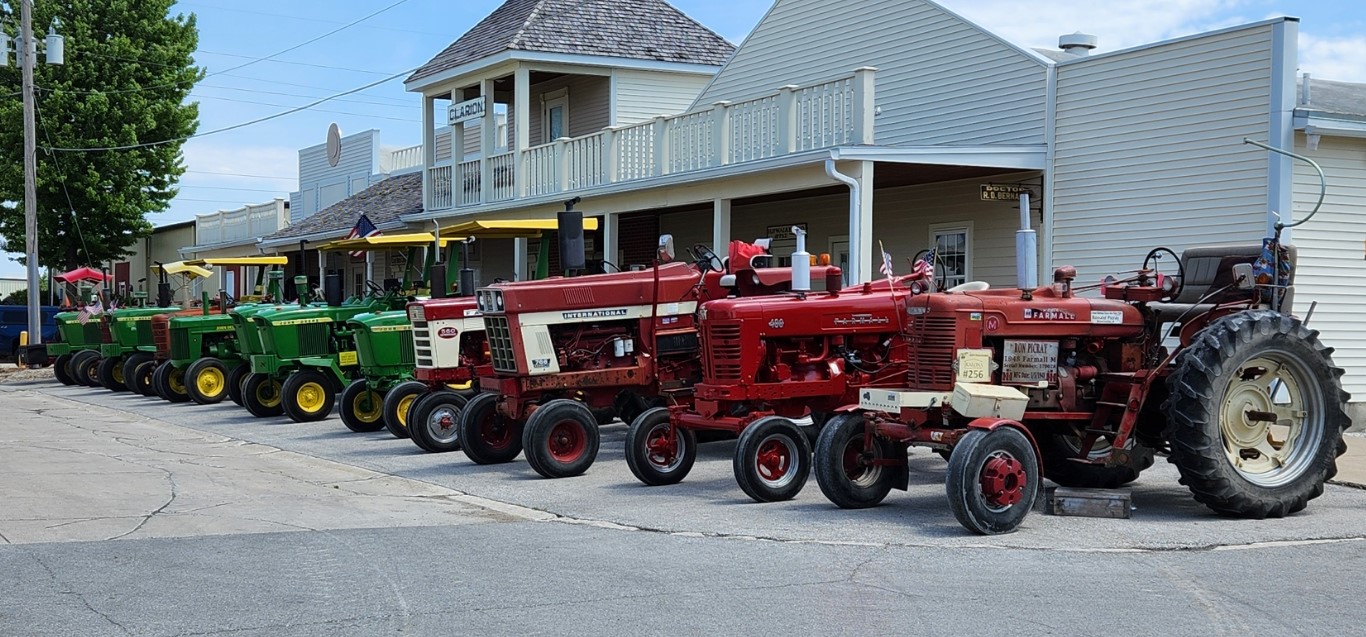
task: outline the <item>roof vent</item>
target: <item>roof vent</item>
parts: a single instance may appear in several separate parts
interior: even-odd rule
[[[1077,32],[1069,35],[1064,35],[1059,38],[1059,48],[1069,54],[1077,56],[1087,56],[1091,50],[1096,48],[1098,44],[1098,40],[1097,36]]]

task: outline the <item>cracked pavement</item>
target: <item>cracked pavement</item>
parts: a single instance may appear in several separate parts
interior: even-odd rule
[[[757,629],[798,633],[1084,635],[1120,631],[1136,635],[1346,634],[1360,623],[1360,609],[1340,594],[1366,584],[1361,518],[1366,491],[1334,485],[1301,516],[1262,522],[1221,520],[1191,502],[1163,462],[1133,490],[1139,509],[1133,521],[1031,516],[1019,534],[990,538],[967,536],[956,526],[942,499],[942,460],[918,456],[911,493],[894,493],[885,506],[858,512],[840,511],[825,503],[813,481],[794,502],[757,506],[741,496],[730,475],[730,444],[708,445],[687,482],[658,490],[637,485],[621,459],[622,427],[606,427],[599,462],[582,478],[554,481],[534,479],[524,462],[478,468],[458,454],[429,455],[384,434],[351,434],[334,418],[315,424],[251,418],[235,406],[178,405],[99,390],[27,383],[0,386],[0,635],[158,635],[595,634],[751,634]],[[1265,603],[1272,597],[1296,600],[1288,608]]]

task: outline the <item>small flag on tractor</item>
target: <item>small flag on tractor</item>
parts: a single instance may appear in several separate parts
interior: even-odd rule
[[[881,252],[883,261],[879,271],[888,277],[890,281],[893,277],[892,255],[886,251],[881,240],[879,240],[879,248]]]
[[[363,238],[381,235],[381,231],[373,224],[366,214],[362,214],[346,238],[348,239]],[[352,251],[350,255],[358,258],[365,256],[365,251]]]
[[[912,277],[919,278],[931,281],[934,279],[934,263],[936,259],[936,249],[929,249],[924,256],[913,265]]]

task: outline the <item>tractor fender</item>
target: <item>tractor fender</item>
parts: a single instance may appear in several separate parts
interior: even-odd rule
[[[348,379],[338,366],[332,357],[303,357],[297,360],[297,364],[301,367],[308,368],[313,368],[327,375],[335,381],[336,388],[339,390],[348,384]]]
[[[1024,435],[1029,442],[1035,455],[1041,478],[1044,472],[1041,451],[1034,437],[1028,428],[1019,422],[1008,419],[984,417],[972,420],[966,425],[970,429],[976,429],[990,431],[1003,427],[1014,428]]]
[[[860,409],[859,403],[850,404],[841,406],[833,409],[830,413],[850,413],[856,411]]]

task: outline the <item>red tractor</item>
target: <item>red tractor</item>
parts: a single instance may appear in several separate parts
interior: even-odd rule
[[[451,387],[470,386],[476,377],[475,369],[488,363],[489,358],[483,320],[472,295],[410,302],[407,307],[408,317],[412,324],[415,353],[414,380],[399,384],[385,396],[383,419],[388,430],[397,437],[411,437],[418,446],[429,452],[452,451],[457,443],[455,424],[460,409],[472,393],[468,391],[456,391]],[[417,403],[429,395],[438,395],[442,410],[427,409],[426,419],[434,421],[436,426],[410,427]]]
[[[476,294],[485,325],[492,364],[480,368],[477,381],[481,393],[464,404],[459,416],[459,440],[466,455],[477,464],[508,462],[524,450],[531,468],[546,478],[580,475],[593,464],[599,448],[599,426],[619,416],[628,421],[651,407],[665,404],[666,396],[686,396],[701,375],[696,309],[701,302],[733,295],[771,295],[790,289],[793,268],[763,268],[762,248],[734,241],[727,262],[702,245],[692,247],[693,263],[672,262],[672,239],[662,239],[662,264],[643,270],[509,284],[480,289]],[[444,405],[429,397],[416,407],[414,418]],[[839,269],[821,265],[815,270],[838,281]],[[574,252],[572,246],[561,248],[561,257]],[[447,394],[450,409],[459,401]]]

